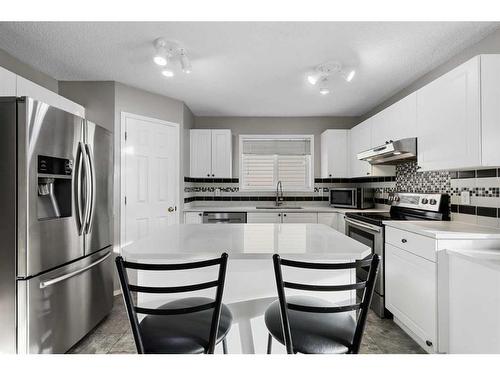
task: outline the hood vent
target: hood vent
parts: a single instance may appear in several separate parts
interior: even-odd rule
[[[357,154],[357,158],[368,162],[371,164],[393,165],[416,159],[417,153],[417,138],[406,138],[385,144]]]

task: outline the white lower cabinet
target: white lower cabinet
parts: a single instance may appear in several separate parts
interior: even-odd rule
[[[385,249],[385,273],[386,295],[386,308],[393,314],[395,318],[410,330],[417,342],[429,352],[437,352],[437,276],[436,263],[399,248],[386,242]]]
[[[184,215],[184,223],[187,224],[202,224],[203,220],[203,212],[185,212]]]
[[[337,213],[318,213],[318,223],[320,224],[324,224],[331,227],[336,230],[338,230],[338,218],[339,214]]]
[[[318,223],[318,214],[314,213],[276,212],[269,213],[251,212],[247,212],[247,223],[273,223],[277,224],[284,223]]]
[[[318,218],[317,213],[282,213],[282,223],[310,223],[315,224],[318,222]]]
[[[278,224],[281,223],[281,213],[270,213],[252,212],[248,212],[247,215],[247,223],[274,223]]]

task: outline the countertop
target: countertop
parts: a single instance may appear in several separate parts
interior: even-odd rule
[[[384,221],[383,223],[387,226],[418,234],[439,240],[442,239],[450,240],[469,239],[485,239],[500,239],[500,228],[482,226],[455,221]]]
[[[370,248],[326,225],[320,224],[233,224],[229,225],[207,224],[177,224],[167,226],[144,238],[122,247],[121,252],[125,259],[140,261],[155,259],[159,259],[213,257],[218,256],[224,251],[228,253],[230,259],[270,259],[273,254],[278,253],[291,258],[309,260],[317,259],[346,261],[364,258],[372,253]]]
[[[256,206],[193,206],[184,208],[184,212],[267,212],[296,212],[307,213],[311,212],[332,213],[339,212],[337,213],[356,212],[388,212],[388,209],[379,209],[375,208],[362,210],[356,209],[349,209],[337,208],[326,206],[309,206],[298,204],[296,205],[290,204],[282,206],[278,209],[273,208],[265,209],[257,209]],[[300,209],[288,208],[286,206],[297,206],[301,207]],[[265,204],[261,205],[265,207]]]

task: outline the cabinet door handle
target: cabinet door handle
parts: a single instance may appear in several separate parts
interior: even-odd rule
[[[281,214],[278,214],[279,217],[281,217]]]
[[[407,239],[403,239],[405,238],[401,239],[402,244],[403,243],[407,243]]]
[[[216,175],[212,174],[212,178],[213,177]]]
[[[284,214],[285,217],[288,215]]]
[[[210,177],[210,174],[207,174],[208,177]]]
[[[202,216],[202,213],[199,213],[198,216]]]

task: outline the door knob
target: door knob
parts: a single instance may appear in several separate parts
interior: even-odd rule
[[[173,212],[174,210],[174,208],[173,207],[169,207],[168,210],[168,212]]]

